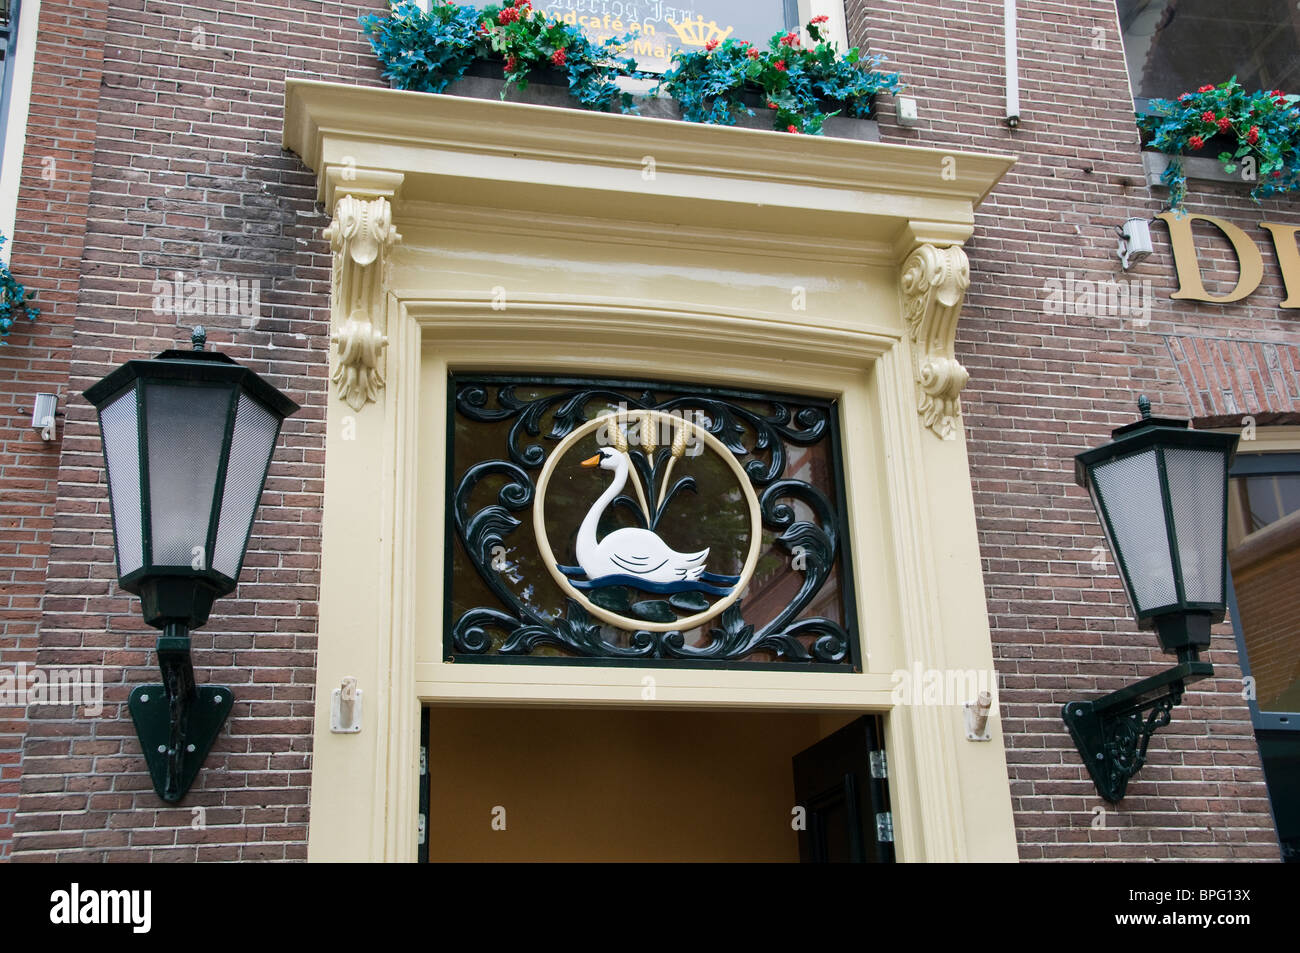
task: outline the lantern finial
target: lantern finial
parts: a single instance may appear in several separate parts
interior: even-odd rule
[[[205,349],[206,337],[206,331],[202,324],[193,328],[191,336],[191,341],[194,351],[202,351]]]
[[[1143,420],[1150,419],[1151,415],[1151,403],[1148,397],[1144,393],[1138,397],[1138,407]]]

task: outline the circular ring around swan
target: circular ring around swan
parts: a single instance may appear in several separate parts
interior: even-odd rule
[[[762,520],[759,502],[752,486],[740,463],[721,441],[702,428],[680,416],[650,410],[630,410],[619,413],[599,416],[574,429],[557,446],[548,457],[537,480],[533,514],[535,537],[544,563],[561,590],[601,621],[629,631],[688,631],[712,619],[736,602],[749,583],[757,565],[762,544]],[[738,579],[729,593],[702,612],[670,622],[651,622],[625,617],[596,605],[574,586],[560,569],[549,542],[545,527],[545,503],[547,487],[560,459],[581,439],[610,422],[610,417],[617,417],[618,425],[638,419],[657,428],[667,421],[672,428],[685,428],[687,435],[701,442],[716,454],[729,466],[743,492],[750,514],[750,543],[747,557]]]

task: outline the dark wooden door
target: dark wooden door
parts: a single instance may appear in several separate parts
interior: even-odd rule
[[[793,757],[796,803],[804,809],[805,830],[799,833],[801,862],[890,862],[894,860],[892,821],[888,799],[887,766],[880,716],[863,716]]]

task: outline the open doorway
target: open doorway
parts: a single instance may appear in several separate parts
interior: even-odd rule
[[[430,861],[576,861],[797,862],[801,852],[793,760],[861,715],[857,713],[770,712],[462,707],[426,708],[427,767],[427,856]]]

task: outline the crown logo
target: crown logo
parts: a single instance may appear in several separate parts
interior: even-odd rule
[[[720,43],[728,37],[733,31],[734,27],[728,27],[724,30],[718,26],[716,20],[709,22],[706,27],[702,14],[694,21],[686,20],[679,24],[671,20],[665,20],[678,35],[684,45],[704,48],[712,39]]]

